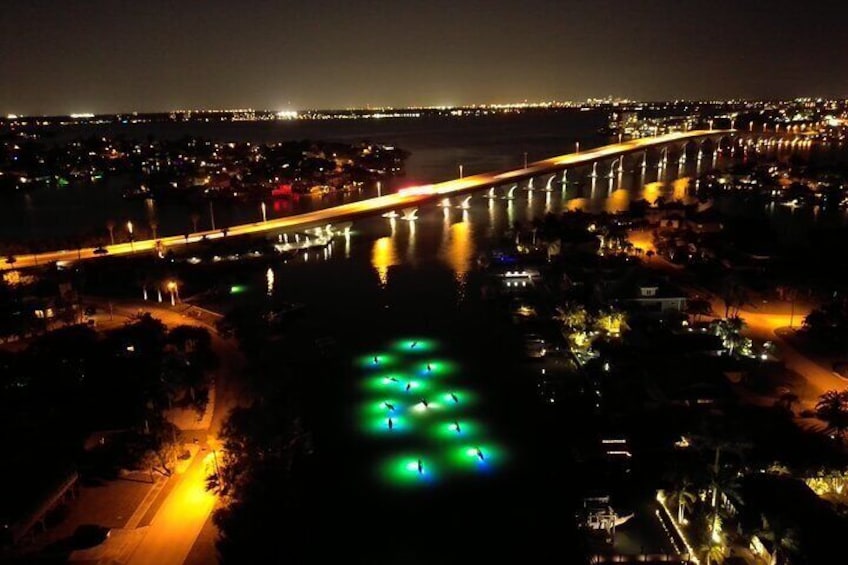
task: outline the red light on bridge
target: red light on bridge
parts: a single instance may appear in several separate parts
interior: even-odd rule
[[[272,189],[271,194],[274,197],[280,198],[285,197],[290,197],[292,194],[292,184],[279,184],[276,188]]]

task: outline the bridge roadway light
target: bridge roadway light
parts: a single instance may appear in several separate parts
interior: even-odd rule
[[[260,206],[262,218],[263,223],[268,221],[267,220],[266,209],[266,205],[263,201]]]
[[[462,179],[463,177],[463,166],[461,163],[459,166],[459,178]]]

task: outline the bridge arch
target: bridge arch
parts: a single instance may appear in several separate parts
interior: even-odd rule
[[[608,174],[608,178],[612,178],[616,173],[616,164],[618,164],[618,170],[620,173],[623,169],[622,164],[623,166],[623,155],[620,155],[611,161]]]

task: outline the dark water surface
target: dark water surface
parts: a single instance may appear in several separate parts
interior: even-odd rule
[[[100,135],[121,136],[132,139],[145,139],[148,135],[173,140],[189,134],[224,141],[272,142],[309,139],[355,143],[366,140],[398,146],[411,152],[403,185],[439,181],[457,177],[459,164],[463,165],[465,174],[519,166],[523,163],[523,152],[531,160],[571,151],[579,138],[585,147],[604,141],[597,133],[607,118],[602,112],[569,111],[544,114],[524,114],[476,117],[438,117],[418,119],[380,119],[213,123],[172,123],[69,127],[58,131],[54,139],[59,143],[80,136]],[[188,205],[138,200],[129,202],[122,197],[126,182],[118,178],[108,182],[86,187],[76,187],[14,195],[0,206],[0,238],[45,239],[85,231],[103,231],[109,219],[122,226],[129,220],[144,231],[152,220],[157,222],[160,234],[180,234],[190,230],[193,208]],[[320,199],[302,199],[296,203],[283,200],[268,203],[268,217],[275,217],[339,203],[370,194],[346,196],[336,195]],[[221,225],[255,221],[261,217],[258,204],[215,203],[216,224]],[[200,228],[209,228],[208,210],[202,205]]]

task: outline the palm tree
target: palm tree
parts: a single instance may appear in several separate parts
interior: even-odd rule
[[[816,417],[825,422],[826,426],[825,431],[836,436],[839,441],[843,442],[846,431],[848,431],[848,390],[842,391],[831,390],[826,392],[820,396],[815,408]]]
[[[699,549],[703,552],[707,565],[715,564],[719,565],[723,563],[727,556],[728,551],[726,546],[720,543],[717,543],[711,540]]]
[[[688,301],[687,306],[688,313],[694,316],[694,320],[698,321],[701,316],[708,316],[713,314],[711,304],[708,300],[696,298]]]
[[[735,333],[741,333],[745,326],[745,323],[743,319],[737,315],[733,315],[735,316],[730,317],[725,320],[725,324],[728,330]]]
[[[684,478],[684,481],[676,491],[672,494],[672,498],[677,500],[678,511],[677,522],[681,525],[685,523],[685,512],[691,510],[693,505],[697,498],[696,492],[692,489],[692,483]]]
[[[718,335],[722,338],[724,344],[729,350],[730,355],[733,355],[734,350],[745,343],[745,338],[740,334],[745,324],[743,320],[738,316],[733,316],[722,320],[718,323],[717,330]]]
[[[775,516],[770,520],[761,514],[761,527],[757,529],[757,536],[770,542],[772,546],[772,557],[770,565],[785,565],[788,561],[788,557],[797,554],[799,549],[797,532],[787,524],[786,520]]]
[[[745,289],[734,277],[727,277],[723,282],[720,292],[722,299],[725,303],[725,319],[732,316],[737,317],[742,306],[750,301]]]
[[[590,316],[584,307],[578,303],[574,302],[567,302],[562,306],[557,308],[556,318],[567,327],[580,331],[585,330],[589,322]]]
[[[744,337],[737,333],[731,333],[726,337],[724,341],[726,346],[728,347],[730,356],[732,356],[735,350],[740,347],[744,345],[746,341]]]
[[[106,222],[106,226],[109,232],[110,236],[111,245],[115,245],[114,236],[114,231],[116,224],[117,223],[113,220],[109,220]]]
[[[694,437],[696,441],[704,450],[704,455],[711,453],[713,460],[709,467],[710,477],[710,511],[708,517],[708,526],[710,535],[716,535],[720,530],[720,495],[735,497],[735,493],[738,493],[740,470],[744,468],[744,454],[751,446],[744,435],[740,434],[740,430],[734,427],[728,427],[727,422],[719,418],[710,418],[702,421],[702,432]],[[728,466],[726,452],[735,456],[735,460]],[[722,465],[722,455],[726,456]]]
[[[787,412],[794,412],[793,407],[800,402],[798,395],[790,392],[787,392],[780,395],[780,396],[775,403],[775,406]]]

